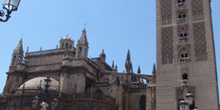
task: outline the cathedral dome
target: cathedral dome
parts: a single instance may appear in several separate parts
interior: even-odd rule
[[[31,79],[27,81],[18,88],[19,89],[24,89],[22,88],[29,89],[37,89],[38,87],[45,88],[44,86],[45,82],[45,79],[48,77],[37,77],[32,79]],[[56,80],[52,78],[50,78],[51,82],[49,89],[58,89],[59,85],[59,82]]]

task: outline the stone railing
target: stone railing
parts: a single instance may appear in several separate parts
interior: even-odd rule
[[[57,53],[61,52],[70,51],[72,50],[72,48],[68,48],[62,49],[64,48],[60,49],[56,49],[46,50],[41,51],[31,52],[26,53],[26,56],[30,56],[43,55],[53,53]]]
[[[99,94],[73,94],[71,95],[61,94],[61,97],[63,98],[67,98],[71,99],[69,98],[73,99],[71,98],[76,99],[94,99],[101,100],[113,103],[115,103],[115,99],[110,96]]]
[[[53,50],[49,50],[39,51],[26,53],[26,56],[29,56],[40,55],[52,53],[60,51],[61,50],[55,49],[51,49]]]
[[[65,99],[93,99],[100,100],[112,103],[115,103],[115,99],[113,97],[101,94],[75,94],[69,95],[57,92],[59,91],[59,89],[54,87],[55,88],[49,88],[48,91],[50,94],[53,94],[57,96],[58,97]],[[41,89],[37,88],[29,88],[21,89],[21,88],[17,90],[16,89],[15,94],[9,94],[12,95],[34,95],[32,96],[38,95],[40,91],[44,91],[44,88]]]
[[[46,89],[44,88],[39,88],[33,87],[35,88],[29,88],[25,87],[25,89],[21,88],[20,88],[14,92],[16,93],[12,95],[19,95],[23,94],[28,95],[33,95],[37,94],[41,91],[44,91]],[[52,93],[57,92],[58,94],[59,88],[59,87],[52,87],[48,88],[49,93],[50,92],[54,92]]]

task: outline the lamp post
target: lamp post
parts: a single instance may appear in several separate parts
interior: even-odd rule
[[[47,110],[48,105],[49,106],[48,102],[50,102],[49,99],[50,98],[51,98],[49,94],[49,91],[48,90],[51,85],[51,81],[52,81],[48,75],[45,79],[44,78],[45,83],[44,85],[45,89],[43,92],[40,87],[39,91],[40,90],[38,95],[41,97],[36,96],[32,102],[32,107],[35,109],[40,101],[41,99],[42,103],[40,104],[42,108],[40,109],[43,110]],[[56,97],[54,100],[53,98],[51,105],[50,104],[51,110],[54,110],[58,104],[59,101],[58,101]]]
[[[1,16],[2,17],[6,16],[6,18],[5,19],[1,19],[1,17],[0,19],[1,22],[5,22],[9,20],[8,19],[12,16],[9,15],[13,12],[11,11],[17,11],[19,4],[21,0],[5,0],[3,5],[3,9],[6,9],[7,10],[7,14],[5,15],[5,12],[2,10],[0,10],[0,18]]]
[[[179,106],[180,110],[185,110],[185,106],[188,105],[189,106],[189,110],[197,110],[197,107],[195,107],[194,102],[194,94],[192,93],[187,93],[186,95],[186,99],[188,100],[183,99],[179,102]]]
[[[51,80],[49,76],[48,75],[46,79],[44,79],[45,81],[45,90],[49,90],[47,89],[49,88],[51,84]]]

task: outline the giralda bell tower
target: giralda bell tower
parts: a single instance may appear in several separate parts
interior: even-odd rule
[[[212,0],[156,0],[157,14],[157,71],[156,106],[157,110],[179,110],[179,102],[187,99],[185,95],[189,94],[193,97],[193,101],[190,106],[186,104],[186,110],[191,109],[197,107],[198,110],[218,110],[218,88],[217,79],[216,64],[214,44],[212,23],[211,10],[210,4]]]

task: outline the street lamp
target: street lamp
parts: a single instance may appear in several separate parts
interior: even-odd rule
[[[37,95],[32,102],[32,107],[35,108],[37,107],[39,101],[39,97]]]
[[[188,105],[193,105],[194,97],[195,96],[191,93],[187,93],[186,98],[188,102]]]
[[[51,80],[49,76],[48,75],[46,79],[44,79],[45,81],[45,87],[46,91],[50,86],[51,84]]]
[[[41,103],[42,109],[40,110],[46,110],[46,109],[49,105],[45,102],[43,102]]]
[[[7,10],[7,14],[5,16],[5,12],[2,10],[0,10],[0,17],[2,17],[6,16],[6,19],[4,20],[0,18],[1,23],[2,22],[4,22],[8,21],[8,20],[11,16],[9,15],[13,12],[11,11],[17,11],[19,4],[21,0],[5,0],[3,5],[3,9],[6,9]]]
[[[183,99],[179,102],[179,106],[180,110],[185,110],[185,106],[187,105],[187,101]]]
[[[189,110],[197,110],[197,107],[194,106],[194,94],[192,93],[187,93],[186,96],[187,101],[183,99],[179,102],[179,106],[180,110],[185,110],[185,106],[188,105],[189,105]]]
[[[47,110],[47,107],[50,106],[51,108],[51,110],[54,110],[58,105],[59,101],[56,99],[58,98],[56,98],[52,100],[51,99],[55,97],[53,96],[51,96],[51,95],[48,90],[48,89],[51,85],[51,81],[52,81],[48,75],[44,80],[44,84],[45,90],[40,89],[42,88],[37,88],[39,89],[39,93],[38,96],[36,96],[32,102],[32,107],[35,109],[39,103],[40,102],[43,102],[41,103],[40,104],[42,108],[40,109],[43,110]],[[47,104],[50,103],[51,103],[51,105]]]

